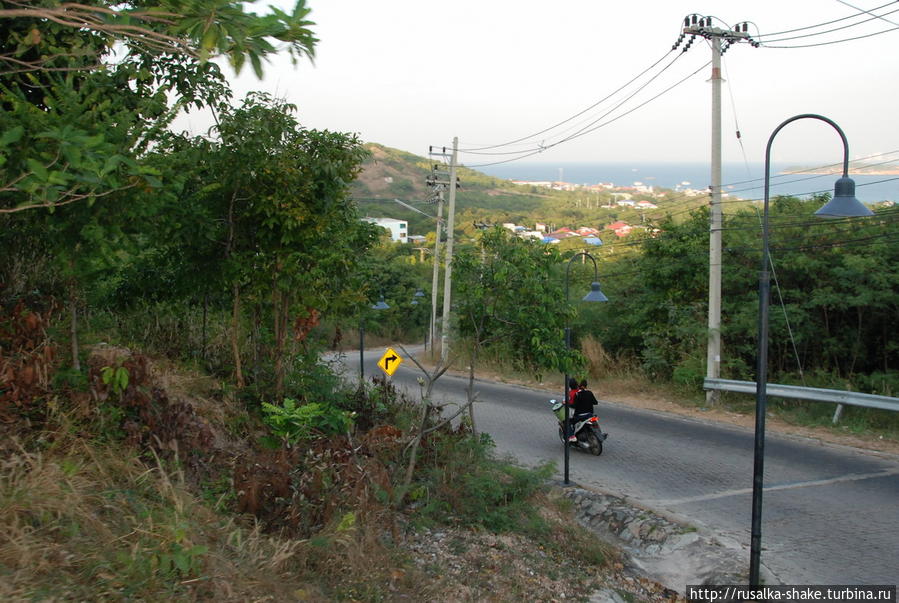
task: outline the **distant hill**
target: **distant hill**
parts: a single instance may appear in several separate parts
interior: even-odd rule
[[[436,204],[428,202],[434,195],[426,183],[433,165],[441,162],[373,143],[366,145],[372,156],[363,166],[363,171],[351,188],[363,214],[375,217],[391,217],[409,220],[411,234],[422,234],[434,230],[433,223],[426,217],[407,209],[392,200],[398,199],[432,215],[436,214]],[[564,205],[571,193],[547,190],[532,191],[530,187],[512,184],[508,181],[491,177],[471,169],[460,167],[457,171],[461,188],[457,192],[457,222],[462,228],[461,220],[532,222],[543,216],[554,212],[554,208]]]
[[[621,220],[633,225],[660,219],[667,214],[685,214],[685,210],[706,204],[707,197],[686,198],[673,192],[654,195],[626,195],[635,199],[645,198],[658,205],[658,209],[644,211],[615,205],[613,193],[581,190],[565,191],[514,184],[510,181],[492,177],[468,168],[459,168],[458,174],[461,187],[457,192],[456,230],[473,231],[475,222],[493,224],[509,222],[533,228],[536,221],[553,226],[575,228],[586,226],[602,229],[605,225]],[[434,193],[426,183],[433,165],[441,162],[374,143],[366,145],[372,156],[363,164],[363,171],[352,186],[352,193],[364,215],[375,217],[388,217],[406,220],[409,224],[409,233],[422,235],[434,231],[434,220],[394,202],[396,198],[430,215],[436,215],[436,203],[429,202]]]

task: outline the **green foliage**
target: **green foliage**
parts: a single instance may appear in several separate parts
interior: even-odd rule
[[[288,446],[294,446],[298,443],[309,439],[314,435],[333,435],[346,433],[351,428],[353,420],[352,414],[341,410],[328,403],[309,402],[304,404],[298,404],[294,399],[286,398],[280,406],[265,402],[262,403],[263,420],[275,436]]]
[[[176,542],[170,544],[168,549],[157,553],[155,559],[157,570],[164,578],[178,578],[183,579],[196,576],[203,567],[204,558],[208,551],[208,546],[196,545],[186,548]]]
[[[115,192],[147,186],[161,187],[159,175],[142,162],[141,153],[154,143],[183,106],[201,107],[226,101],[230,95],[219,68],[207,59],[224,54],[238,71],[248,59],[259,77],[262,73],[261,61],[278,50],[272,40],[282,41],[292,57],[312,56],[316,40],[311,32],[304,0],[299,0],[291,14],[274,8],[267,16],[244,11],[244,1],[176,0],[152,7],[141,3],[96,0],[63,8],[56,3],[40,3],[0,12],[0,87],[4,106],[0,116],[0,185],[0,210],[15,211],[33,207],[56,207],[78,202],[92,203]],[[110,60],[114,48],[118,48],[115,60]]]
[[[533,529],[539,522],[532,500],[535,495],[545,489],[547,481],[554,471],[554,465],[548,464],[532,469],[518,467],[509,460],[496,459],[492,455],[493,444],[485,434],[480,440],[454,434],[441,434],[433,444],[434,450],[420,480],[412,486],[411,495],[424,503],[416,512],[424,520],[480,526],[494,532]]]
[[[101,379],[104,384],[108,386],[115,396],[121,396],[128,386],[129,380],[129,371],[124,367],[120,366],[116,367],[107,366],[101,368]]]
[[[896,223],[896,210],[880,209],[874,218],[825,222],[812,216],[825,198],[803,201],[786,197],[773,201],[770,214],[773,267],[769,353],[772,381],[879,392],[895,387],[890,376],[899,362],[899,342],[892,324],[899,309],[899,275],[894,268],[899,257],[899,242],[890,234]],[[591,311],[590,319],[579,326],[595,335],[612,355],[634,355],[642,358],[645,371],[654,378],[671,379],[691,389],[699,389],[704,372],[705,322],[707,301],[708,211],[700,208],[679,224],[671,220],[659,223],[660,235],[642,241],[642,254],[614,262],[605,269],[613,275],[602,283],[611,301]],[[758,316],[759,216],[754,207],[735,212],[725,220],[722,298],[723,377],[753,380]]]
[[[470,336],[477,345],[487,347],[497,346],[509,353],[519,367],[530,369],[538,373],[544,370],[556,372],[569,371],[582,363],[579,353],[565,349],[562,330],[574,311],[559,301],[564,297],[561,282],[554,276],[562,260],[554,249],[520,239],[498,227],[482,234],[480,250],[472,247],[462,249],[454,260],[460,334]]]

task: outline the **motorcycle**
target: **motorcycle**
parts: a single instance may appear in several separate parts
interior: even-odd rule
[[[559,429],[558,433],[561,441],[571,447],[588,451],[592,454],[598,456],[602,454],[603,448],[603,443],[608,437],[607,433],[602,432],[597,416],[593,413],[580,415],[576,417],[569,411],[569,416],[572,420],[574,434],[578,441],[569,441],[565,434],[565,408],[564,404],[555,400],[550,400],[552,409],[558,420]]]

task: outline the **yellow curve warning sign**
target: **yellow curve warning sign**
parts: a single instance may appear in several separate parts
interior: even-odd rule
[[[389,376],[392,376],[402,362],[404,359],[391,348],[387,348],[387,349],[376,365]]]

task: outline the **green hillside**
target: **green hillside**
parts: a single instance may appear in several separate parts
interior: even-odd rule
[[[688,197],[672,191],[663,191],[654,195],[633,193],[625,195],[637,201],[646,200],[658,205],[656,209],[639,210],[615,205],[614,200],[624,198],[624,193],[596,192],[584,190],[564,191],[514,184],[510,181],[492,177],[472,169],[461,167],[459,171],[460,188],[457,195],[457,229],[464,232],[474,229],[473,222],[500,223],[510,222],[532,228],[537,221],[556,228],[588,226],[601,229],[606,225],[621,219],[633,225],[658,222],[667,215],[686,215],[689,209],[705,205],[707,197]],[[411,234],[426,234],[434,231],[433,221],[393,201],[398,199],[432,215],[436,215],[436,204],[428,201],[433,195],[426,182],[432,168],[438,161],[374,143],[364,145],[371,155],[364,165],[363,171],[352,187],[354,197],[365,215],[408,220]]]

